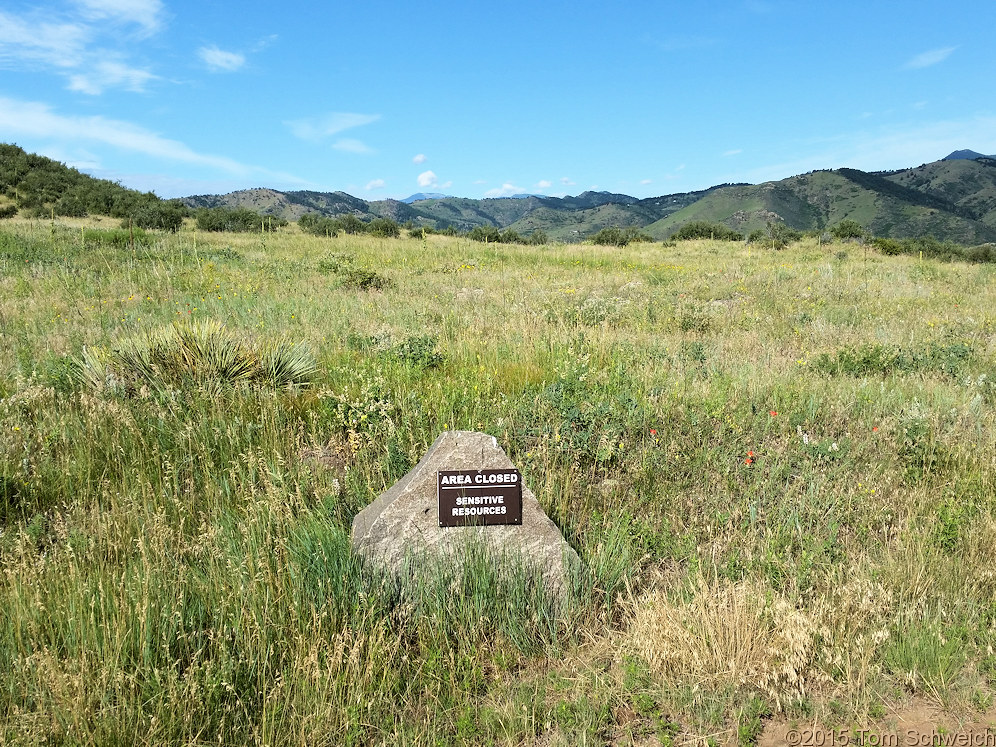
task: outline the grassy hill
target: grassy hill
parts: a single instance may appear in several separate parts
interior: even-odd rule
[[[691,221],[705,221],[723,224],[745,233],[763,227],[770,221],[783,223],[792,228],[805,231],[822,230],[844,220],[854,220],[875,235],[887,237],[917,237],[927,235],[963,243],[976,243],[996,240],[992,211],[996,194],[996,170],[986,161],[961,160],[940,162],[886,175],[847,169],[814,172],[764,184],[726,187],[715,190],[689,206],[645,228],[655,238],[664,238]]]
[[[946,203],[957,207],[961,213],[990,227],[996,228],[996,159],[984,158],[976,160],[945,160],[898,172],[887,176],[888,180],[920,192],[938,197]]]
[[[0,143],[0,217],[9,217],[19,214],[26,216],[62,216],[81,217],[97,215],[134,219],[146,227],[175,228],[186,212],[178,202],[160,200],[156,195],[128,189],[115,182],[95,178],[47,157],[29,153],[16,145]]]
[[[188,208],[238,207],[295,221],[309,212],[331,217],[351,215],[367,222],[379,217],[439,229],[451,227],[464,232],[480,226],[510,228],[525,237],[539,230],[553,240],[568,242],[585,240],[604,228],[636,229],[656,239],[665,239],[690,222],[720,223],[746,235],[773,222],[803,231],[823,231],[846,219],[855,221],[875,236],[898,238],[931,237],[970,245],[996,241],[996,160],[989,158],[951,158],[896,172],[870,173],[848,168],[808,173],[758,185],[741,184],[721,185],[706,190],[642,199],[601,191],[560,198],[533,195],[511,198],[476,199],[449,197],[423,199],[410,203],[394,200],[366,201],[343,192],[281,191],[264,188],[243,190],[224,195],[194,195],[181,201]],[[102,214],[142,221],[149,227],[166,227],[164,203],[153,194],[142,194],[105,180],[98,180],[49,159],[28,154],[16,146],[0,144],[0,216],[18,213],[80,216]],[[177,200],[169,203],[169,226],[175,230],[184,208]]]
[[[137,247],[94,240],[100,224],[13,219],[0,228],[0,744],[530,745],[787,744],[778,732],[805,723],[822,735],[903,735],[906,744],[937,744],[938,735],[984,737],[994,722],[996,632],[996,376],[994,266],[887,255],[809,238],[776,252],[737,242],[634,243],[624,247],[484,245],[460,236],[386,240],[358,234],[327,239],[289,230],[263,234],[157,233]],[[348,540],[353,516],[406,474],[441,432],[452,428],[493,434],[584,563],[563,605],[543,592],[533,573],[504,578],[490,562],[459,572],[428,565],[392,581],[356,559]],[[217,355],[196,366],[176,339],[210,342]],[[809,184],[854,189],[855,182],[822,173]],[[927,720],[936,731],[910,739],[908,730]]]
[[[870,173],[852,169],[813,172],[759,185],[721,185],[705,190],[644,199],[602,192],[587,192],[575,197],[558,198],[533,196],[481,200],[451,197],[426,199],[407,204],[392,200],[368,202],[340,193],[275,192],[271,190],[251,190],[230,195],[188,198],[188,205],[240,205],[294,219],[308,211],[333,216],[349,213],[368,220],[376,216],[437,228],[451,226],[464,232],[481,225],[512,229],[525,236],[538,229],[554,240],[580,241],[607,227],[636,228],[656,239],[667,238],[685,224],[696,221],[719,223],[746,234],[775,222],[801,231],[822,231],[844,220],[853,220],[877,236],[899,238],[928,236],[968,244],[996,241],[996,160],[982,158],[945,160],[898,172]]]

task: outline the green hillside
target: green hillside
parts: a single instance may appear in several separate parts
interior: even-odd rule
[[[186,211],[178,201],[163,201],[152,193],[144,193],[123,187],[118,183],[93,177],[52,159],[25,151],[16,145],[0,143],[0,217],[10,217],[19,214],[30,217],[54,215],[76,217],[100,215],[122,218],[132,218],[145,227],[176,229]]]
[[[887,179],[908,188],[936,196],[956,206],[969,216],[991,227],[996,227],[996,159],[985,158],[977,160],[944,160],[888,175]]]
[[[169,202],[82,173],[54,160],[27,153],[17,146],[0,144],[0,218],[14,215],[106,215],[132,219],[146,227],[176,229],[189,208],[241,208],[294,221],[309,213],[333,218],[350,215],[366,222],[379,218],[435,229],[453,228],[464,233],[478,227],[508,228],[525,237],[539,231],[555,241],[572,242],[586,240],[604,228],[634,229],[657,239],[666,239],[687,224],[700,221],[724,225],[744,235],[776,223],[799,231],[824,231],[845,220],[854,221],[874,236],[889,238],[933,238],[970,245],[996,241],[996,160],[988,157],[947,159],[900,171],[872,173],[848,168],[812,172],[762,184],[724,184],[705,190],[640,199],[626,195],[591,191],[568,197],[527,196],[483,199],[440,197],[407,202],[390,199],[369,202],[343,192],[287,191],[262,188],[242,190],[223,195],[200,195]]]
[[[771,222],[782,223],[799,231],[822,230],[845,220],[854,220],[876,236],[901,238],[931,235],[937,238],[965,243],[976,243],[996,240],[994,213],[996,206],[996,170],[985,161],[954,161],[937,163],[888,175],[876,174],[850,169],[814,172],[764,184],[724,187],[711,192],[696,202],[646,227],[645,231],[655,238],[666,238],[686,224],[697,220],[720,223],[746,234]]]

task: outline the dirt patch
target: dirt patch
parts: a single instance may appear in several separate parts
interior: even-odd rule
[[[996,747],[996,706],[980,717],[960,719],[928,701],[917,699],[906,706],[864,726],[832,727],[817,723],[779,718],[768,722],[758,741],[759,747],[940,747],[948,745],[955,747]]]
[[[300,458],[304,462],[319,466],[333,472],[337,479],[342,479],[353,458],[347,445],[331,441],[323,446],[305,446],[300,453]]]

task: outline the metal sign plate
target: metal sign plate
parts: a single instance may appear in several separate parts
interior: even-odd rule
[[[522,478],[518,469],[463,470],[440,470],[437,474],[437,490],[439,527],[451,527],[491,525],[522,525]]]

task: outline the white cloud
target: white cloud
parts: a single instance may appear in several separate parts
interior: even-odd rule
[[[728,157],[740,154],[743,152],[742,149],[732,149],[726,151],[721,154],[725,157]]]
[[[162,22],[161,16],[163,8],[161,0],[76,0],[76,4],[87,18],[93,20],[108,20],[112,22],[127,23],[135,23],[142,27],[146,32],[151,33],[158,30]]]
[[[907,69],[919,69],[929,67],[937,64],[945,60],[958,47],[945,47],[926,51],[910,59],[903,67]]]
[[[253,46],[251,51],[255,52],[259,52],[264,50],[273,44],[279,39],[279,35],[275,34],[271,34],[262,38]]]
[[[436,174],[433,171],[429,170],[418,175],[417,180],[418,186],[424,188],[434,187],[438,186],[438,179]]]
[[[412,162],[415,164],[419,165],[427,161],[427,157],[424,154],[420,153],[413,157]]]
[[[75,67],[80,61],[86,44],[93,35],[92,30],[83,24],[75,23],[55,23],[38,20],[27,20],[11,14],[0,12],[0,63],[14,63],[19,62],[40,63],[58,68]]]
[[[332,148],[344,152],[358,154],[368,154],[376,152],[358,139],[346,138],[341,138],[332,145]]]
[[[489,198],[507,197],[516,194],[525,193],[525,188],[514,185],[510,183],[504,183],[501,188],[489,190],[484,193],[484,197]]]
[[[906,168],[937,160],[958,149],[968,148],[982,152],[996,152],[996,116],[982,116],[969,119],[933,122],[927,124],[854,132],[832,138],[795,143],[796,149],[808,153],[805,158],[768,165],[726,181],[751,181],[760,182],[779,179],[817,169],[848,167],[870,171]]]
[[[198,55],[211,71],[216,72],[233,72],[238,70],[245,65],[246,59],[243,54],[221,50],[217,46],[213,45],[209,47],[203,47],[198,50]]]
[[[563,177],[559,180],[561,184],[567,186],[575,186],[573,185],[577,184],[568,177]]]
[[[69,89],[75,91],[91,95],[100,95],[105,89],[118,87],[135,92],[145,91],[145,84],[158,77],[145,70],[131,68],[120,62],[105,60],[98,63],[85,73],[78,73],[69,76]]]
[[[384,188],[386,184],[385,180],[381,179],[374,179],[367,183],[364,190],[370,191]]]
[[[247,174],[257,170],[224,157],[198,153],[179,141],[167,139],[136,125],[99,116],[67,116],[58,114],[45,104],[0,97],[0,137],[6,139],[11,135],[51,138],[66,142],[97,142],[124,150],[173,161],[208,166],[232,173]]]
[[[142,37],[158,29],[162,7],[160,0],[78,0],[70,10],[36,10],[20,15],[0,12],[0,66],[12,69],[49,70],[67,78],[69,90],[97,96],[109,87],[133,91],[144,91],[146,83],[159,77],[128,62],[136,38],[123,35],[115,26],[115,22],[139,24]],[[106,46],[96,46],[98,41]]]
[[[553,186],[552,182],[548,180],[541,180],[535,185],[535,189],[540,190],[544,190],[548,189]]]
[[[380,119],[380,114],[367,114],[340,112],[333,112],[320,117],[292,120],[284,122],[295,136],[305,140],[318,141],[337,134],[345,130],[370,124]]]
[[[651,179],[644,179],[639,182],[639,183],[644,186],[649,185],[653,183]]]

